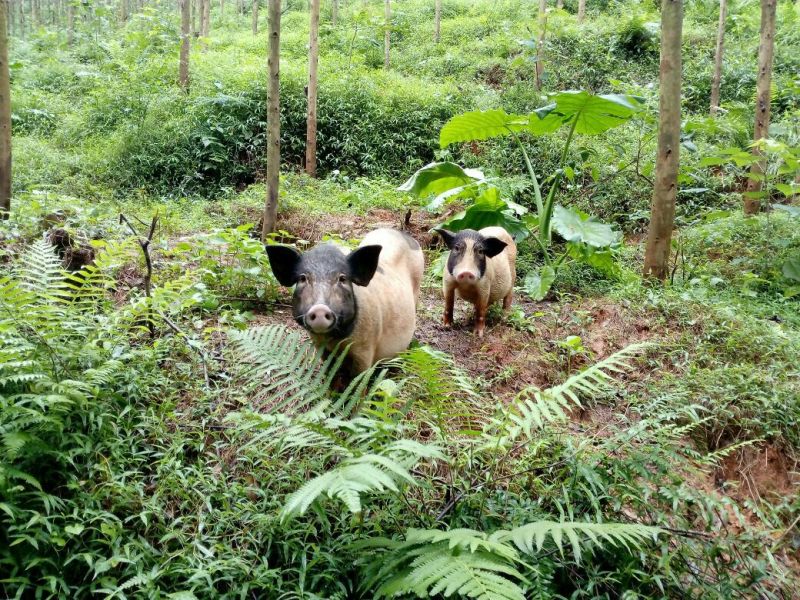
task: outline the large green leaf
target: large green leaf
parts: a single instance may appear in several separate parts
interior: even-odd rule
[[[517,241],[523,239],[529,235],[529,231],[515,214],[516,210],[501,198],[496,188],[487,188],[470,207],[441,224],[440,227],[455,231],[466,229],[478,230],[484,227],[493,226],[503,227]]]
[[[556,106],[554,111],[561,115],[564,121],[570,121],[577,118],[575,132],[583,134],[597,134],[602,133],[623,123],[639,110],[640,101],[637,97],[616,94],[602,95],[594,95],[584,91],[567,91],[556,94],[553,99]]]
[[[442,148],[454,143],[488,139],[508,135],[513,132],[525,131],[529,124],[529,117],[525,115],[511,115],[500,109],[494,109],[486,111],[472,111],[451,118],[442,128],[440,134],[440,144]]]
[[[420,198],[425,198],[435,194],[434,199],[428,207],[432,209],[439,208],[446,198],[453,196],[472,186],[477,186],[485,181],[485,177],[481,171],[473,169],[464,169],[453,162],[441,162],[437,163],[430,163],[417,171],[403,184],[397,190],[406,192]]]
[[[547,295],[555,280],[556,274],[554,270],[551,266],[544,266],[541,270],[530,272],[523,281],[523,290],[535,301],[540,301]]]
[[[584,243],[578,242],[570,242],[567,244],[569,255],[577,260],[589,265],[606,275],[610,277],[617,277],[620,272],[619,267],[615,261],[612,251],[608,248],[596,248]]]
[[[602,222],[579,211],[568,209],[560,205],[556,205],[551,223],[554,230],[568,242],[578,242],[586,244],[594,248],[605,248],[620,242],[620,234],[614,231],[611,226]]]
[[[784,263],[782,269],[783,276],[788,279],[796,281],[800,281],[800,254],[789,257]]]
[[[785,212],[794,217],[800,217],[800,207],[791,205],[773,204],[770,206],[774,209]]]
[[[565,117],[556,111],[556,104],[553,103],[532,111],[529,116],[528,131],[535,135],[539,135],[551,133],[555,131],[563,125]]]

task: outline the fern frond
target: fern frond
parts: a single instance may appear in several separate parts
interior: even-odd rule
[[[534,554],[542,549],[549,535],[563,556],[564,550],[564,537],[570,542],[576,562],[580,562],[581,548],[586,542],[587,537],[594,545],[601,547],[605,544],[624,547],[629,551],[640,548],[643,541],[656,538],[663,531],[656,527],[634,524],[617,523],[563,522],[543,520],[527,524],[508,531],[501,530],[493,534],[490,538],[499,542],[511,541],[525,554]]]
[[[510,406],[503,409],[501,415],[491,421],[484,437],[484,449],[500,446],[504,447],[522,435],[530,438],[534,430],[540,430],[550,424],[567,421],[567,414],[573,407],[582,407],[581,399],[608,391],[612,386],[615,375],[621,374],[632,369],[630,360],[648,346],[644,344],[633,344],[570,377],[559,385],[544,390],[534,387],[523,389]]]
[[[332,380],[344,357],[344,352],[333,352],[326,360],[322,361],[322,352],[316,349],[307,337],[280,325],[272,325],[240,331],[233,330],[229,332],[229,338],[234,348],[234,353],[240,376],[246,392],[255,394],[255,400],[264,405],[264,409],[271,412],[288,411],[297,412],[310,405],[323,400]]]
[[[285,519],[305,513],[311,504],[321,496],[340,499],[352,513],[361,513],[361,494],[387,491],[398,492],[398,483],[403,482],[414,485],[414,479],[403,465],[387,457],[373,454],[368,454],[359,457],[347,459],[332,469],[310,480],[290,496],[281,512],[281,516]]]
[[[410,529],[402,542],[380,538],[365,541],[360,547],[386,550],[380,555],[378,571],[364,583],[372,590],[377,588],[376,597],[384,597],[412,593],[420,597],[432,597],[437,595],[475,598],[485,600],[522,600],[525,596],[519,584],[526,581],[516,565],[521,563],[517,551],[509,544],[492,540],[483,533],[468,529],[456,529],[448,531]]]

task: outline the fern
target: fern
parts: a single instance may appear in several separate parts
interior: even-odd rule
[[[285,519],[305,513],[313,502],[322,496],[340,499],[353,514],[362,512],[361,495],[365,493],[398,492],[401,484],[415,485],[415,481],[408,469],[422,458],[444,458],[436,447],[410,443],[399,445],[395,444],[388,446],[386,455],[376,454],[369,454],[347,459],[332,469],[311,479],[289,497],[280,514]]]
[[[402,542],[380,538],[372,539],[356,546],[387,551],[369,566],[374,572],[369,574],[364,584],[364,589],[375,590],[375,597],[388,597],[405,593],[413,593],[420,597],[429,597],[439,595],[475,598],[479,600],[523,600],[525,596],[520,585],[526,580],[517,568],[521,563],[517,551],[509,545],[493,541],[484,534],[470,529],[458,529],[447,531],[410,529],[407,533],[406,540]]]
[[[513,402],[507,409],[503,409],[501,417],[496,417],[491,421],[484,437],[484,448],[504,447],[523,435],[529,439],[534,430],[540,430],[550,424],[561,423],[567,420],[567,414],[573,407],[582,407],[581,398],[608,391],[612,386],[614,376],[631,370],[630,359],[647,347],[645,344],[634,344],[573,375],[561,384],[544,390],[534,387],[526,388],[519,393]]]
[[[486,600],[505,600],[526,598],[523,588],[527,582],[519,567],[532,568],[520,558],[519,552],[534,555],[541,550],[549,536],[563,556],[566,539],[571,545],[576,562],[580,561],[582,547],[586,545],[623,547],[629,550],[640,547],[645,540],[655,538],[662,531],[657,528],[635,524],[538,521],[508,531],[500,530],[490,535],[470,529],[455,529],[447,531],[413,529],[408,531],[405,541],[375,538],[356,544],[356,548],[382,551],[377,560],[367,562],[365,588],[377,590],[376,597],[386,597],[406,593],[413,593],[420,597],[430,597],[441,594],[447,597],[455,595]]]
[[[345,356],[344,352],[333,352],[324,361],[321,351],[316,349],[306,336],[280,325],[273,325],[240,331],[233,330],[229,332],[229,338],[233,345],[234,360],[241,363],[238,369],[245,393],[253,393],[255,400],[261,404],[266,411],[274,412],[290,410],[296,413],[309,405],[323,401],[333,379]]]
[[[527,524],[508,531],[501,530],[492,534],[492,539],[502,542],[510,540],[524,553],[534,554],[542,549],[548,536],[551,538],[562,555],[564,551],[564,538],[570,542],[576,562],[580,562],[582,545],[586,543],[587,537],[594,545],[601,546],[605,543],[615,546],[623,546],[629,551],[633,548],[639,548],[642,542],[648,539],[654,539],[663,531],[659,528],[637,524],[562,522],[544,520]]]

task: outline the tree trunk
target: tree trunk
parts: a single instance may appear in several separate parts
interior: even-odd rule
[[[268,87],[267,178],[267,192],[262,231],[262,241],[266,240],[267,236],[275,230],[277,215],[279,184],[280,162],[280,80],[279,72],[280,52],[280,30],[281,4],[280,0],[269,0],[268,9],[268,26],[269,52],[268,59],[269,81]]]
[[[660,102],[659,107],[659,132],[655,180],[644,263],[644,276],[664,280],[667,276],[675,209],[679,160],[681,114],[681,53],[683,0],[663,0],[661,18]]]
[[[441,15],[441,0],[435,0],[435,12],[434,35],[434,40],[437,45],[440,41]]]
[[[255,36],[258,32],[258,16],[259,4],[258,0],[253,0],[252,9],[252,34]]]
[[[191,4],[191,12],[192,24],[191,28],[193,35],[198,35],[199,31],[197,27],[197,18],[198,8],[200,4],[201,0],[190,0]]]
[[[189,87],[189,57],[191,40],[190,39],[191,34],[190,27],[191,0],[179,0],[181,16],[181,38],[179,68],[179,84],[184,91],[188,91]]]
[[[725,23],[727,12],[727,0],[720,0],[720,12],[718,25],[714,69],[711,90],[711,99],[710,112],[711,116],[716,116],[720,102],[720,92],[724,45]]]
[[[385,0],[384,4],[385,20],[384,50],[384,68],[388,70],[390,67],[390,44],[391,38],[390,34],[391,22],[391,7],[390,0]]]
[[[67,42],[68,46],[72,45],[74,41],[74,7],[73,0],[67,0]]]
[[[224,15],[225,0],[220,0],[220,17],[221,19]]]
[[[536,87],[539,91],[542,87],[542,78],[544,70],[543,56],[547,22],[547,0],[539,0],[539,10],[538,15],[539,35],[537,45],[536,70]]]
[[[776,10],[776,0],[761,0],[761,15],[760,42],[758,56],[757,99],[754,133],[754,142],[769,136],[771,92],[771,81],[774,50],[774,41]],[[761,201],[759,197],[752,197],[760,194],[762,187],[762,179],[765,172],[765,161],[763,158],[752,165],[746,188],[746,195],[744,201],[744,213],[750,215],[758,213],[761,209]],[[762,155],[761,149],[753,147],[754,155]]]
[[[556,7],[558,9],[563,9],[564,7],[564,5],[563,0],[557,0]]]
[[[11,113],[10,80],[8,57],[8,47],[7,24],[9,5],[8,0],[0,0],[0,219],[6,219],[10,216],[11,204],[11,188],[12,176],[11,169],[12,165],[11,156]]]
[[[332,0],[332,14],[331,21],[333,27],[336,27],[338,22],[339,0]]]
[[[577,22],[580,24],[584,21],[585,16],[586,0],[578,0]]]
[[[201,36],[205,38],[209,37],[210,29],[210,10],[211,0],[202,0],[201,27]]]
[[[18,11],[20,36],[24,39],[26,31],[25,26],[25,17],[24,4],[24,0],[19,0],[19,7]]]
[[[320,10],[320,0],[311,0],[310,17],[309,52],[309,66],[307,92],[307,129],[306,152],[306,162],[305,169],[307,174],[312,177],[316,177],[316,152],[317,130],[317,100],[318,58],[319,54],[318,37]]]
[[[120,7],[119,12],[120,22],[124,22],[127,21],[128,13],[127,0],[120,0]]]

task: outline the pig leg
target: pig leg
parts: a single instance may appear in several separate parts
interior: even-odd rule
[[[445,288],[445,306],[443,324],[448,327],[452,325],[453,320],[454,302],[455,290],[454,286],[449,288]]]
[[[511,306],[513,298],[513,287],[512,289],[503,299],[503,308],[504,310],[508,310]]]
[[[479,303],[475,305],[475,324],[474,333],[478,334],[479,339],[483,337],[484,333],[486,317],[488,310],[488,304],[483,303]]]

